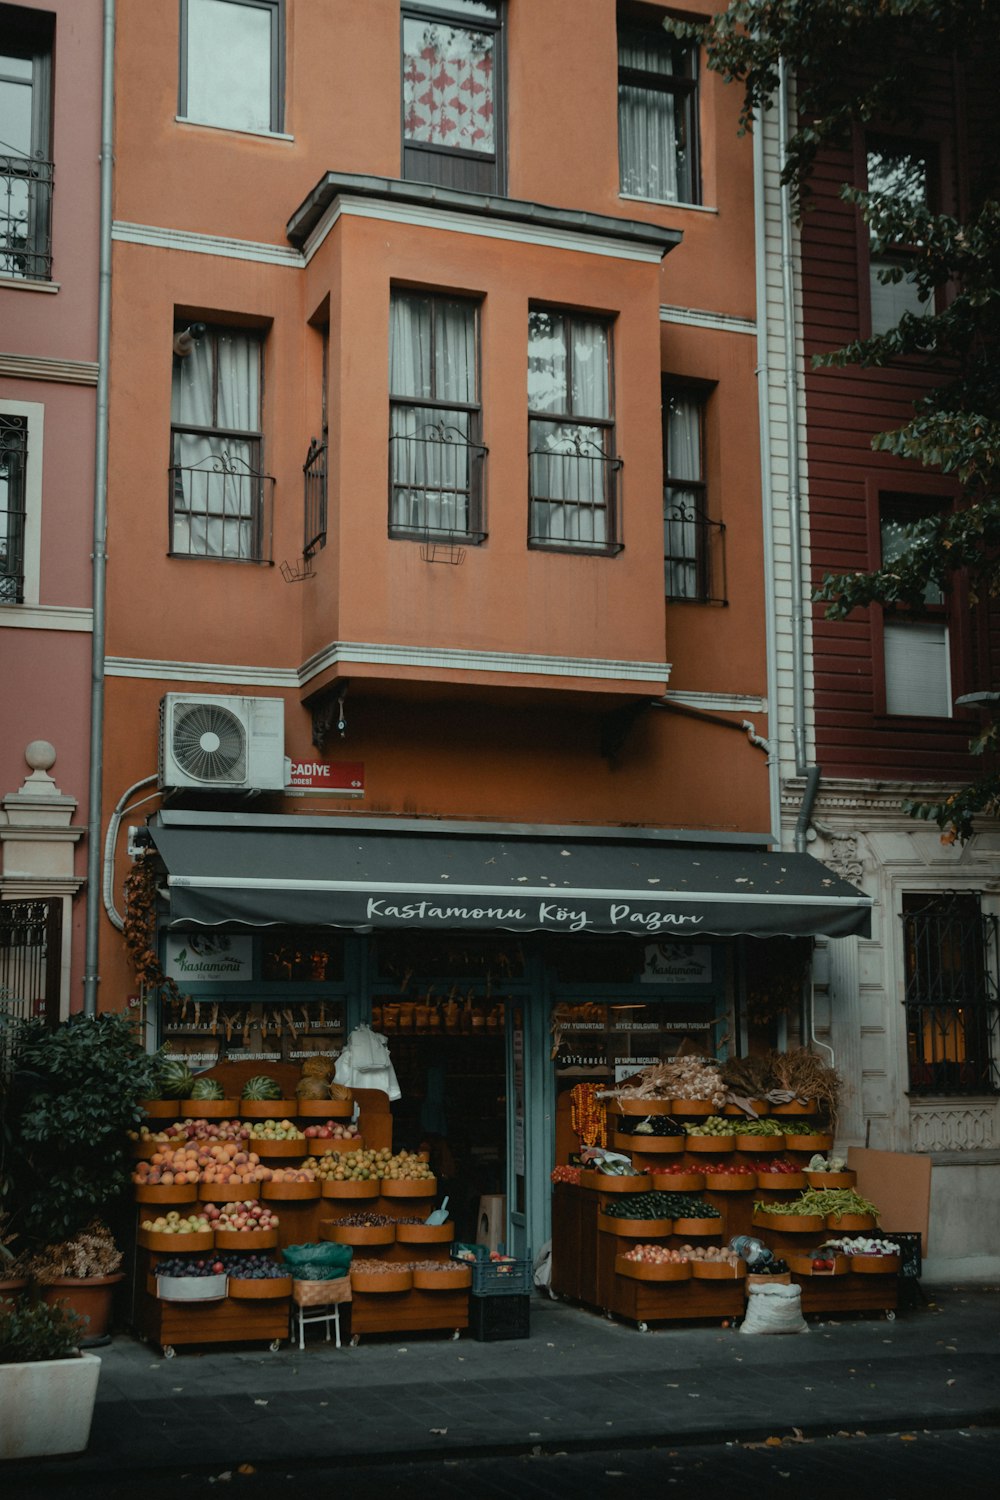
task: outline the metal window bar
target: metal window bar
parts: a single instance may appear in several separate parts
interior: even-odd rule
[[[422,540],[482,542],[485,538],[485,462],[489,449],[471,435],[478,413],[477,409],[435,411],[428,421],[390,432],[390,507],[389,530],[391,536],[418,537]],[[393,403],[391,421],[393,429],[404,427],[419,409],[404,403]]]
[[[36,1017],[54,1026],[59,1020],[62,919],[62,902],[5,901],[0,903],[0,1076],[9,1076],[20,1028]]]
[[[25,477],[27,458],[27,418],[0,412],[0,604],[18,604],[24,601],[24,538],[26,519],[26,494]]]
[[[169,470],[170,518],[170,555],[271,563],[273,491],[274,477],[258,472],[239,455],[224,448],[193,465],[172,465]],[[255,448],[247,439],[239,440],[245,447]]]
[[[998,980],[997,918],[980,913],[976,897],[960,896],[942,901],[939,897],[918,910],[904,911],[905,992],[911,1092],[918,1094],[967,1094],[999,1091],[1000,1087],[1000,987]]]
[[[703,487],[686,480],[683,484],[664,485],[664,552],[666,597],[675,602],[694,602],[727,605],[724,537],[726,524],[710,519],[703,507]]]
[[[303,557],[308,558],[326,545],[327,523],[327,483],[328,479],[327,442],[312,438],[303,468],[304,480],[304,536]]]
[[[50,280],[52,271],[51,230],[51,204],[54,176],[53,162],[10,155],[0,155],[0,275],[22,279]]]
[[[584,425],[592,430],[599,424],[550,422],[532,419],[532,445],[529,449],[529,545],[552,549],[616,554],[623,550],[621,527],[621,475],[623,460],[611,454],[579,430]],[[543,427],[551,430],[546,446],[536,446]],[[610,442],[611,427],[604,428]]]

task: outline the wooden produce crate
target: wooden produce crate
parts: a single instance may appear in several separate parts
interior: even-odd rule
[[[367,1333],[390,1333],[429,1330],[458,1331],[469,1327],[469,1294],[467,1290],[430,1290],[415,1288],[408,1291],[382,1294],[353,1291],[351,1306],[351,1337]]]

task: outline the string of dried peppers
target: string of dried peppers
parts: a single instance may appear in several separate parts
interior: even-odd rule
[[[571,1127],[585,1146],[607,1147],[607,1112],[604,1100],[598,1097],[598,1084],[588,1082],[576,1084],[571,1091]]]

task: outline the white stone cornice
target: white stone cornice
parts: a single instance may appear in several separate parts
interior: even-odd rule
[[[0,376],[15,378],[97,386],[99,366],[97,362],[83,361],[7,353],[0,353]]]

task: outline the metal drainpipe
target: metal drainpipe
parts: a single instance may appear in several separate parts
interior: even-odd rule
[[[111,292],[115,0],[103,0],[102,101],[100,170],[100,233],[98,323],[98,376],[96,410],[92,575],[93,609],[87,875],[84,989],[84,1014],[92,1017],[97,1011],[99,928],[101,903],[103,729],[104,707],[104,665],[106,626],[106,562],[109,375]]]
[[[800,455],[798,431],[799,382],[797,364],[791,201],[790,187],[785,183],[781,189],[781,275],[785,356],[786,413],[789,481],[788,501],[791,561],[791,600],[793,715],[792,729],[796,774],[808,777],[793,840],[796,852],[806,852],[806,834],[821,772],[819,766],[810,766],[807,759],[805,697],[805,611],[803,581],[802,500],[800,484]],[[788,78],[785,60],[779,62],[778,103],[779,158],[783,165],[787,157],[788,135]]]
[[[781,846],[779,736],[777,674],[777,628],[776,624],[770,405],[769,335],[767,306],[765,176],[762,121],[753,132],[756,312],[757,332],[757,363],[756,370],[759,408],[765,615],[765,651],[770,751],[768,767],[771,841],[777,849]]]

